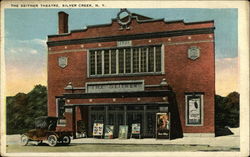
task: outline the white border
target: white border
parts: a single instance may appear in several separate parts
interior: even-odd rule
[[[1,155],[8,156],[65,156],[83,156],[94,157],[92,156],[100,157],[100,153],[102,157],[111,156],[143,156],[147,157],[158,156],[164,156],[168,155],[175,156],[190,156],[194,157],[207,156],[248,156],[249,154],[249,2],[247,0],[243,1],[142,1],[84,1],[85,3],[101,3],[105,4],[106,8],[238,8],[238,30],[239,34],[238,39],[238,46],[240,61],[240,78],[239,82],[240,86],[240,127],[241,125],[240,132],[241,136],[240,147],[240,152],[194,152],[146,152],[135,152],[131,153],[125,152],[116,152],[110,153],[106,152],[86,153],[71,153],[73,152],[65,153],[6,153],[5,140],[5,125],[1,125]],[[1,103],[1,124],[5,124],[5,89],[4,64],[3,57],[4,59],[4,51],[3,47],[4,43],[4,8],[10,8],[10,1],[2,1],[1,4],[1,48]],[[29,1],[30,4],[39,3],[47,4],[51,4],[51,1]],[[56,3],[71,3],[64,1],[59,1]],[[74,1],[74,3],[82,3],[83,1]],[[20,1],[16,3],[25,3],[24,1]]]

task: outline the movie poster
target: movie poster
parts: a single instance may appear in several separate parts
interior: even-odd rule
[[[119,138],[122,139],[127,139],[128,133],[128,126],[126,125],[120,125],[119,128]]]
[[[103,134],[103,130],[104,124],[102,123],[94,123],[93,126],[93,136],[102,136]]]
[[[136,134],[136,135],[140,134],[140,123],[134,123],[136,124],[132,124],[132,134]]]
[[[104,138],[108,139],[112,139],[113,138],[114,126],[112,125],[106,125],[105,127],[105,131]]]
[[[195,97],[197,98],[190,98],[188,101],[188,124],[201,124],[201,105],[200,101],[201,102],[199,97]]]
[[[156,116],[156,126],[157,124],[156,129],[157,127],[156,134],[156,138],[170,138],[170,114],[168,113],[157,113]]]

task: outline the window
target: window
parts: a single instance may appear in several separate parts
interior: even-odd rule
[[[115,50],[111,50],[111,74],[117,73],[116,72],[116,50],[114,49]]]
[[[161,45],[151,45],[149,46],[145,46],[125,48],[114,48],[99,50],[90,50],[89,53],[89,66],[90,76],[94,76],[117,75],[124,75],[132,73],[158,73],[163,72],[162,66],[163,62],[162,64],[163,59],[162,58],[163,54],[162,47]]]
[[[97,74],[102,74],[102,51],[97,51],[97,56],[96,54],[97,58]]]
[[[156,65],[156,72],[160,72],[161,70],[161,57],[162,59],[161,54],[161,47],[156,47],[155,53],[156,63],[155,61]]]
[[[189,126],[202,126],[203,124],[203,102],[204,104],[203,98],[203,94],[191,93],[192,94],[187,94],[185,95],[186,109],[186,125]]]
[[[90,54],[90,75],[95,75],[95,53],[93,52],[91,53]]]
[[[141,72],[147,72],[146,65],[147,65],[146,60],[147,52],[147,48],[142,48],[141,51],[141,60],[140,58],[141,64],[140,62],[141,66]]]
[[[124,73],[124,49],[119,49],[119,73]]]
[[[105,50],[104,53],[104,74],[109,74],[109,66],[110,68],[109,64],[110,62],[109,58],[110,60],[109,50]]]
[[[135,73],[139,72],[139,48],[135,48],[134,50],[133,48],[133,73]]]
[[[154,48],[153,47],[149,47],[148,50],[148,72],[153,72],[154,70]]]
[[[131,49],[125,49],[125,60],[126,66],[125,64],[126,71],[125,69],[126,73],[131,73]]]

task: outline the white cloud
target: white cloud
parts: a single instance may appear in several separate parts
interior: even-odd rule
[[[23,44],[37,44],[42,46],[46,46],[46,40],[45,39],[41,39],[35,38],[37,39],[25,40],[17,40],[17,42],[19,42]]]
[[[33,49],[33,50],[30,51],[31,54],[37,54],[38,52],[38,51]]]
[[[45,46],[46,46],[46,40],[40,39],[33,39],[32,42]]]
[[[15,47],[17,48],[12,48],[8,51],[7,52],[6,54],[10,54],[8,53],[15,55],[22,55],[33,54],[37,54],[40,52],[38,50],[28,47]],[[10,57],[8,55],[5,56]]]

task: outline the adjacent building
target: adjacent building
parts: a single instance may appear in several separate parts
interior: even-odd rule
[[[61,12],[58,13],[59,23],[58,30],[58,34],[48,36],[48,116],[56,116],[59,118],[58,129],[67,129],[75,132],[79,132],[79,128],[84,128],[88,136],[93,136],[93,122],[100,121],[107,125],[114,125],[114,137],[118,137],[119,125],[127,125],[131,133],[131,125],[135,123],[139,123],[141,127],[141,137],[156,137],[157,125],[156,113],[167,113],[170,118],[169,126],[172,137],[193,136],[214,136],[215,129],[214,114],[215,79],[215,66],[214,21],[203,21],[187,23],[182,20],[178,21],[166,21],[163,19],[155,19],[134,13],[129,12],[127,9],[121,9],[116,18],[111,20],[111,23],[99,25],[92,25],[82,29],[68,31],[68,14]]]

